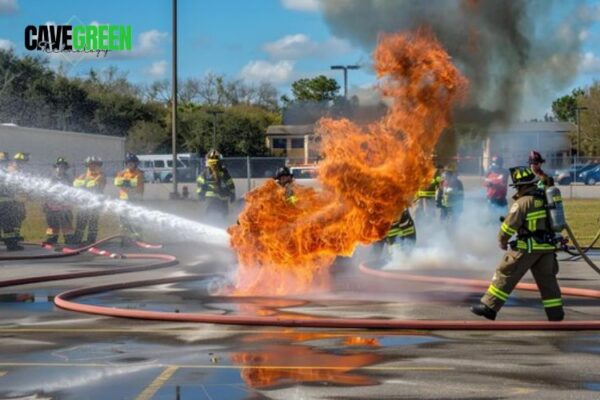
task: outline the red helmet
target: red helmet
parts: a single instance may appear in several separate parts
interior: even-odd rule
[[[529,154],[529,164],[540,164],[545,162],[545,161],[539,152],[535,151],[531,151]]]

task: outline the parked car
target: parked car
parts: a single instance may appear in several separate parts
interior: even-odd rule
[[[140,155],[140,168],[144,173],[145,181],[156,183],[172,182],[172,172],[173,162],[172,155],[168,154],[153,154],[149,155]],[[179,181],[184,182],[192,182],[196,179],[199,163],[199,158],[193,154],[177,154],[177,176]]]
[[[599,182],[600,182],[600,165],[598,165],[593,168],[580,173],[578,176],[578,181],[582,182],[587,185],[594,185]]]
[[[555,182],[560,185],[568,185],[575,181],[575,176],[577,176],[579,182],[584,182],[580,177],[582,172],[588,171],[600,165],[596,163],[589,162],[584,164],[576,165],[571,166],[569,169],[561,170],[557,170],[555,174]]]

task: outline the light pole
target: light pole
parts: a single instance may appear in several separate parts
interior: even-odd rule
[[[172,92],[171,96],[172,100],[172,163],[173,161],[172,170],[172,174],[173,190],[169,197],[174,198],[178,198],[179,196],[178,190],[177,169],[177,0],[172,0]]]
[[[223,111],[219,110],[210,110],[207,112],[213,115],[213,124],[212,143],[212,148],[217,151],[216,140],[216,133],[217,115],[219,114],[223,114]]]
[[[356,65],[345,65],[347,66],[341,65],[332,65],[330,68],[333,70],[343,70],[344,72],[344,98],[347,99],[348,87],[347,82],[348,70],[355,70],[360,68],[360,66]]]
[[[577,152],[575,160],[575,170],[574,168],[575,178],[574,180],[576,184],[577,183],[578,171],[577,169],[580,157],[581,132],[580,123],[580,111],[585,110],[587,110],[587,107],[581,107],[577,106],[576,109],[577,131]]]

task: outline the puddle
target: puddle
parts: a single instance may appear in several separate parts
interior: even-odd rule
[[[600,382],[593,382],[591,383],[585,383],[584,386],[586,389],[594,391],[600,391]]]
[[[9,293],[5,294],[0,294],[0,309],[5,309],[28,311],[52,311],[54,308],[54,295],[50,295],[37,293]]]

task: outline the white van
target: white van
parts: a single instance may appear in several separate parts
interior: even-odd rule
[[[172,182],[172,174],[173,160],[171,154],[152,154],[150,155],[139,155],[140,163],[139,167],[144,173],[145,181],[153,183]],[[195,181],[198,167],[200,163],[198,156],[192,153],[182,153],[177,155],[177,167],[178,181],[183,182],[191,182]]]

